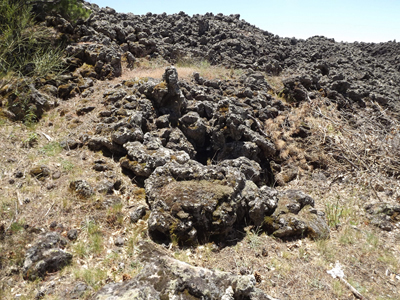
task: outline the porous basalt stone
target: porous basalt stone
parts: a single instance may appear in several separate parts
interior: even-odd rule
[[[141,252],[140,258],[144,266],[136,277],[123,283],[114,283],[106,285],[92,296],[90,300],[102,300],[111,299],[115,300],[132,299],[144,300],[149,298],[157,300],[166,299],[209,299],[214,300],[226,298],[227,292],[235,299],[243,299],[256,300],[270,299],[263,292],[256,287],[256,282],[253,275],[234,275],[226,272],[214,271],[204,268],[196,267],[170,257],[166,252],[148,242],[145,242],[138,245]]]
[[[153,239],[163,241],[175,241],[181,244],[197,244],[228,233],[234,226],[242,224],[245,218],[252,224],[260,227],[263,223],[264,217],[272,214],[277,205],[278,200],[276,191],[265,186],[260,188],[250,180],[246,180],[246,176],[250,177],[257,174],[259,167],[254,161],[251,169],[251,162],[242,156],[238,161],[224,162],[217,165],[205,166],[195,161],[191,160],[183,164],[172,161],[156,169],[145,182],[146,193],[151,212],[148,222],[149,234]],[[248,161],[248,165],[241,170],[240,163]]]
[[[70,181],[69,189],[76,193],[78,196],[85,199],[91,197],[94,193],[93,189],[89,183],[85,180],[76,180],[71,182]]]
[[[23,277],[27,280],[35,280],[39,278],[44,278],[47,273],[52,273],[60,270],[64,267],[72,262],[73,255],[59,248],[64,247],[67,243],[65,239],[55,232],[49,232],[38,239],[34,245],[27,250],[25,257],[23,268]]]
[[[326,221],[325,215],[323,212],[319,211],[314,208],[314,200],[310,196],[299,190],[288,190],[278,195],[279,199],[277,206],[273,214],[264,218],[263,226],[265,230],[275,236],[283,239],[288,238],[299,238],[308,237],[312,239],[327,239],[330,235],[330,229]]]

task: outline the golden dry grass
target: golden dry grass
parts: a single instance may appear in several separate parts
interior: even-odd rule
[[[197,60],[183,59],[174,65],[177,69],[180,80],[186,80],[190,81],[193,77],[193,73],[196,72],[202,77],[209,80],[226,79],[233,78],[241,74],[241,71],[229,69],[221,66],[211,66],[207,61],[201,60]],[[110,82],[116,83],[125,80],[136,78],[145,78],[147,77],[159,79],[161,80],[166,68],[167,67],[172,65],[163,59],[150,60],[146,58],[139,58],[131,69],[123,65],[123,73],[121,77],[115,78]]]

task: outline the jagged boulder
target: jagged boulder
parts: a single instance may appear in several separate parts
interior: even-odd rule
[[[195,112],[189,112],[180,118],[179,121],[181,125],[181,130],[192,144],[195,145],[195,148],[198,149],[204,148],[206,140],[208,123]]]
[[[257,227],[261,227],[264,223],[265,217],[270,215],[276,208],[278,204],[278,192],[274,189],[267,186],[263,186],[259,188],[255,185],[253,181],[247,179],[245,186],[242,191],[242,199],[243,205],[241,206],[245,209],[244,214],[248,220],[250,220],[253,225]]]
[[[273,214],[264,218],[263,228],[268,232],[279,238],[298,237],[308,237],[314,239],[324,239],[329,238],[330,230],[325,218],[323,212],[319,211],[314,208],[314,201],[310,196],[299,190],[287,190],[279,195],[279,200],[278,205]]]
[[[234,275],[226,272],[214,271],[204,268],[196,267],[170,257],[166,252],[148,242],[145,242],[138,245],[141,252],[140,258],[144,266],[136,277],[123,283],[114,283],[106,285],[93,295],[90,300],[102,300],[111,299],[115,300],[132,299],[144,300],[150,298],[155,300],[168,299],[208,299],[212,300],[227,299],[232,299],[265,300],[270,298],[260,290],[256,288],[256,281],[254,275]]]
[[[203,241],[210,236],[224,234],[231,229],[237,218],[236,212],[239,204],[240,190],[244,183],[244,176],[237,170],[233,168],[226,168],[217,166],[213,167],[204,166],[195,161],[188,161],[185,165],[173,161],[156,169],[145,182],[146,193],[151,212],[148,222],[150,236],[157,240],[175,240],[181,244],[194,244]]]
[[[260,226],[265,216],[272,214],[277,204],[276,192],[266,187],[259,188],[245,177],[257,176],[259,165],[252,169],[249,161],[242,171],[240,167],[234,167],[239,163],[231,162],[225,162],[217,165],[205,166],[195,161],[191,160],[184,164],[180,164],[174,161],[156,169],[145,182],[146,193],[151,212],[148,222],[149,233],[153,239],[161,241],[174,241],[180,244],[196,244],[227,233],[236,225],[241,226],[244,218]],[[242,156],[238,161],[247,161]]]
[[[37,240],[34,245],[27,250],[25,257],[23,268],[23,277],[27,280],[35,280],[39,278],[43,278],[46,274],[58,271],[67,265],[71,263],[73,255],[61,249],[67,244],[67,241],[56,232],[49,232]]]
[[[163,147],[161,140],[159,137],[151,135],[150,133],[146,133],[144,137],[144,142],[143,144],[137,141],[124,143],[124,147],[127,152],[127,156],[121,158],[120,163],[121,167],[129,170],[137,176],[148,178],[157,167],[162,166],[171,161],[176,161],[179,163],[185,163],[190,159],[189,155],[183,151],[176,151]]]
[[[108,44],[94,43],[88,42],[90,43],[80,43],[74,44],[67,46],[66,51],[69,55],[78,58],[83,62],[90,66],[94,67],[93,69],[96,74],[98,79],[110,79],[116,77],[121,76],[122,72],[121,57],[121,52],[120,48],[116,45]],[[88,67],[86,67],[79,70],[79,74],[80,72],[83,77],[86,77],[92,73],[92,72],[87,73]]]
[[[91,185],[85,180],[77,180],[70,182],[69,189],[73,192],[77,194],[80,198],[86,199],[90,197],[94,194],[94,191]]]
[[[395,227],[396,223],[400,223],[400,205],[384,202],[380,202],[378,203],[368,203],[365,207],[366,212],[367,210],[369,220],[371,224],[383,230],[388,231],[392,231]]]
[[[176,124],[186,106],[186,100],[182,92],[178,83],[178,74],[176,68],[172,66],[165,68],[165,72],[163,75],[163,82],[156,84],[154,84],[146,89],[146,93],[153,102],[154,107],[158,110],[161,115],[169,115],[169,120],[172,124]]]
[[[50,97],[42,91],[37,90],[33,84],[27,85],[25,83],[16,81],[16,83],[4,84],[0,90],[0,96],[7,101],[7,105],[6,116],[11,119],[16,121],[19,120],[27,120],[32,121],[40,119],[45,111],[55,107],[55,102],[51,101]]]

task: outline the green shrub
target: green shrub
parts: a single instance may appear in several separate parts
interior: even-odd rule
[[[14,115],[16,120],[23,120],[27,123],[31,123],[37,120],[41,113],[33,103],[32,98],[32,91],[35,84],[41,81],[55,79],[65,71],[66,67],[64,63],[64,53],[60,46],[54,45],[54,39],[53,34],[50,29],[42,25],[36,23],[30,6],[26,1],[18,0],[0,0],[0,93],[7,101],[7,106]]]
[[[28,76],[34,79],[42,78],[52,73],[56,74],[63,71],[62,51],[58,48],[52,45],[52,37],[49,29],[40,25],[36,25],[31,11],[30,7],[23,2],[10,0],[0,0],[0,76],[3,77],[10,73],[17,76]]]
[[[90,16],[91,11],[87,9],[83,6],[83,1],[75,0],[55,0],[51,1],[47,0],[34,0],[29,3],[35,7],[35,12],[43,15],[50,14],[59,14],[64,18],[71,22],[75,22],[79,19],[84,19]]]
[[[344,208],[340,207],[338,200],[336,204],[325,203],[325,212],[329,226],[332,228],[337,228],[340,224],[340,220],[342,217],[343,213],[343,209]]]

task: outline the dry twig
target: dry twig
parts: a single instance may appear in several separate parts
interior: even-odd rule
[[[341,281],[345,284],[347,288],[351,290],[351,291],[354,295],[357,298],[362,300],[366,300],[366,298],[359,293],[356,289],[343,278],[339,277],[340,281]]]

